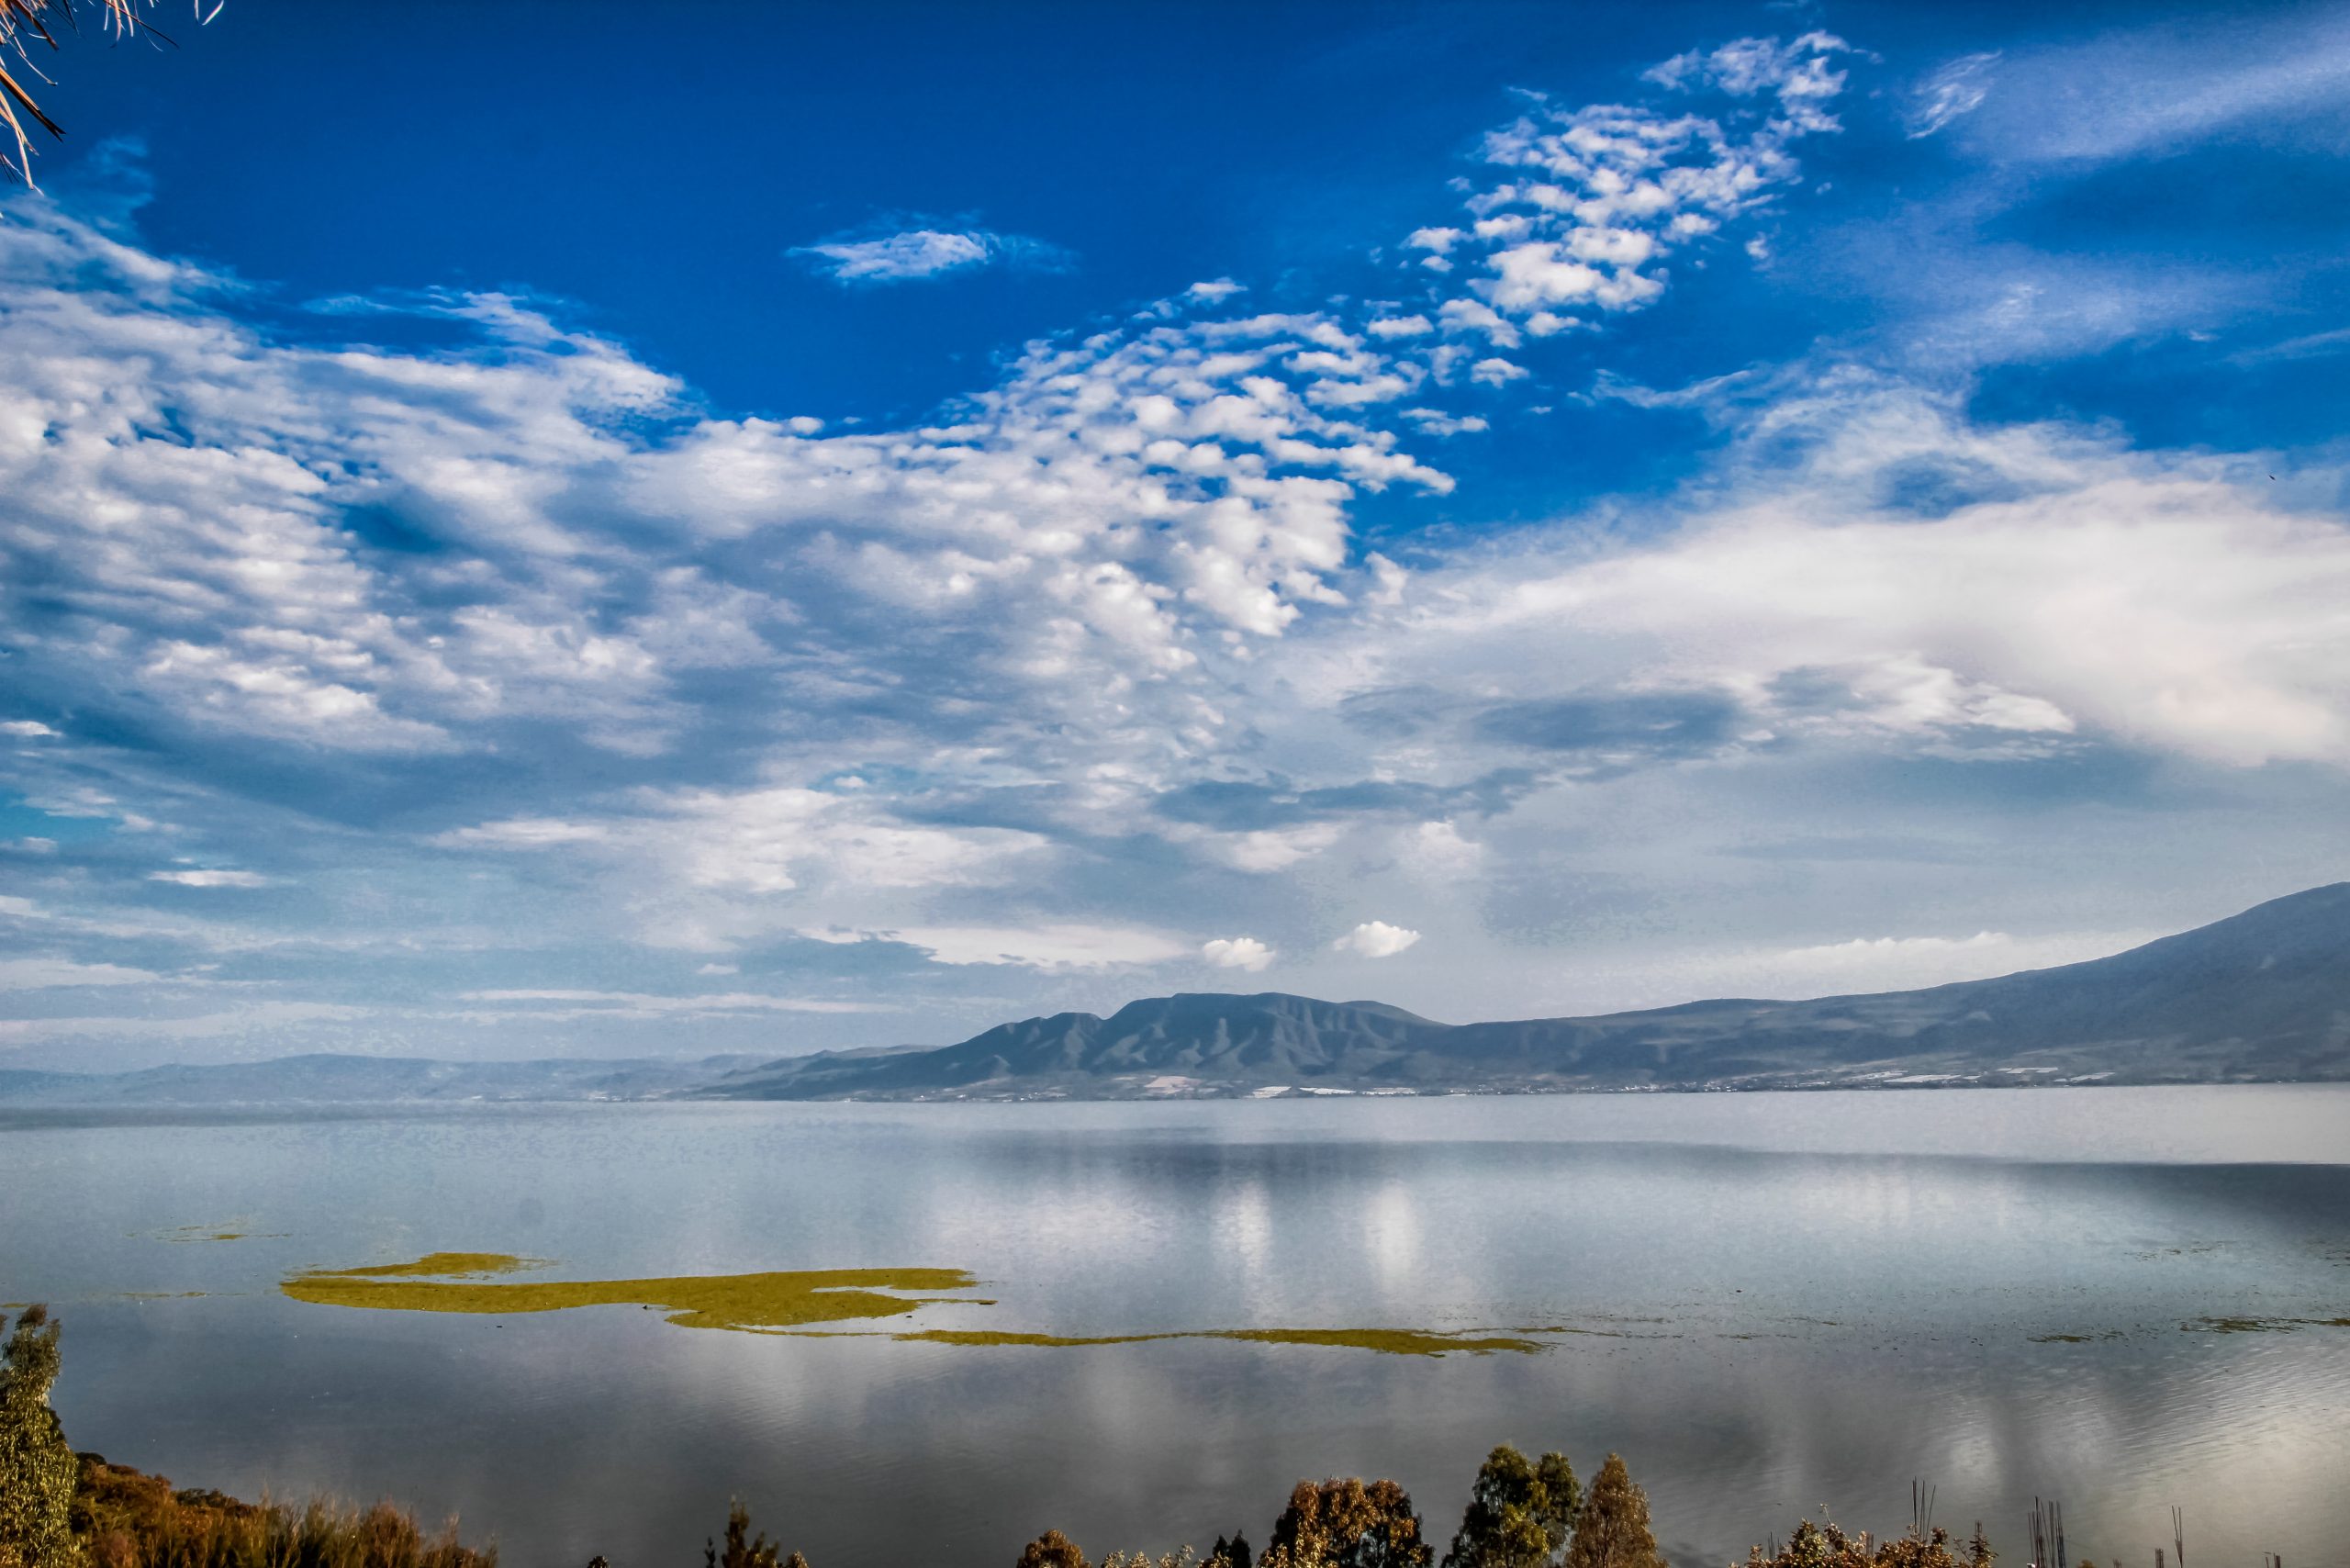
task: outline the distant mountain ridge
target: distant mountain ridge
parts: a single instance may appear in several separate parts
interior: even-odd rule
[[[1004,1025],[939,1050],[789,1058],[733,1075],[693,1093],[731,1098],[946,1097],[1248,1092],[1264,1090],[1532,1091],[1792,1087],[1965,1081],[2189,1082],[2350,1080],[2350,884],[2336,884],[2270,902],[2236,916],[2098,960],[1926,989],[1792,1002],[1728,998],[1594,1017],[1445,1025],[1378,1002],[1328,1002],[1288,994],[1186,994],[1135,1002],[1108,1017],[1071,1012]]]
[[[1071,1012],[1007,1023],[946,1047],[860,1048],[797,1058],[472,1062],[323,1054],[218,1067],[173,1066],[106,1076],[0,1070],[0,1105],[380,1104],[532,1100],[1114,1098],[1318,1093],[1740,1089],[2076,1082],[2123,1083],[2350,1081],[2350,882],[2287,896],[2200,928],[2088,962],[1919,990],[1793,1001],[1720,999],[1599,1016],[1447,1025],[1377,1002],[1335,1002],[1281,993],[1192,993],[1136,1001],[1108,1016]]]

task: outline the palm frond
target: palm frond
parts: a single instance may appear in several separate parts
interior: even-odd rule
[[[22,73],[46,84],[50,80],[35,63],[28,44],[38,41],[54,51],[61,44],[49,24],[51,17],[62,21],[69,30],[79,30],[75,0],[0,0],[0,149],[13,138],[15,158],[0,150],[0,169],[31,185],[30,162],[33,151],[25,122],[27,118],[54,138],[62,138],[64,129],[42,111],[10,63],[19,66]],[[137,9],[139,0],[95,0],[106,28],[121,38],[146,28]]]

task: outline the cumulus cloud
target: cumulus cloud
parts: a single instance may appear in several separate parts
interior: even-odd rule
[[[1803,139],[1841,129],[1832,107],[1847,79],[1835,63],[1850,48],[1834,36],[1815,31],[1791,40],[1750,38],[1675,57],[1648,73],[1647,80],[1676,98],[1707,98],[1721,106],[1710,115],[1684,104],[1569,106],[1529,93],[1526,113],[1483,138],[1480,159],[1502,177],[1476,184],[1461,223],[1425,227],[1406,237],[1419,271],[1438,274],[1439,317],[1449,331],[1478,331],[1499,348],[1515,347],[1522,331],[1540,338],[1652,306],[1664,295],[1667,260],[1765,207],[1801,174],[1793,148]],[[1480,379],[1513,379],[1508,362],[1488,358],[1475,367]]]
[[[1237,969],[1252,973],[1261,971],[1270,966],[1275,956],[1274,948],[1254,937],[1245,936],[1212,939],[1203,944],[1200,952],[1205,960],[1215,967]]]
[[[1370,958],[1384,958],[1399,954],[1415,945],[1422,937],[1419,931],[1374,920],[1360,924],[1331,944],[1333,950]]]
[[[946,230],[921,227],[861,237],[844,235],[793,249],[788,253],[820,274],[845,285],[879,285],[922,281],[997,265],[1029,271],[1067,271],[1075,264],[1071,253],[1044,241],[981,230]]]

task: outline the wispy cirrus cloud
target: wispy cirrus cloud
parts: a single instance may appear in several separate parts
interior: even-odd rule
[[[1077,264],[1074,253],[1049,241],[982,229],[917,226],[894,229],[885,232],[857,231],[838,235],[789,251],[788,254],[813,272],[846,286],[875,286],[924,281],[993,267],[1032,272],[1067,272]]]
[[[1961,118],[1979,108],[1990,90],[1993,68],[2001,57],[1996,50],[1963,55],[1936,69],[1911,89],[1904,123],[1908,136],[1914,140],[1930,137]]]

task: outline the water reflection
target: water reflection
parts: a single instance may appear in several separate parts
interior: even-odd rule
[[[1938,1482],[1947,1520],[1984,1519],[2009,1548],[2031,1495],[2063,1495],[2078,1555],[2145,1554],[2179,1503],[2214,1549],[2322,1561],[2350,1531],[2338,1428],[2350,1401],[2350,1330],[2216,1335],[2180,1328],[2201,1316],[2333,1317],[2350,1310],[2350,1096],[2195,1090],[2159,1103],[2189,1162],[2118,1164],[2145,1101],[2072,1097],[2071,1164],[1985,1156],[2005,1136],[2047,1143],[2041,1096],[1942,1094],[1199,1107],[722,1107],[544,1110],[371,1120],[17,1126],[0,1137],[0,1295],[49,1297],[66,1311],[69,1372],[58,1402],[76,1444],[229,1490],[400,1495],[498,1531],[514,1562],[654,1562],[691,1551],[736,1494],[824,1568],[941,1559],[996,1568],[1047,1524],[1104,1550],[1262,1530],[1296,1477],[1360,1472],[1402,1479],[1448,1534],[1478,1457],[1496,1439],[1565,1448],[1586,1471],[1615,1448],[1651,1488],[1669,1554],[1684,1568],[1725,1561],[1825,1499],[1856,1525],[1903,1521],[1911,1475]],[[692,1334],[630,1307],[494,1320],[340,1311],[276,1298],[285,1273],[449,1249],[554,1256],[576,1278],[927,1264],[971,1268],[999,1305],[941,1307],[940,1325],[1091,1334],[1217,1326],[1393,1323],[1436,1328],[1563,1322],[1592,1329],[1538,1357],[1420,1361],[1302,1347],[1191,1342],[1055,1350]],[[174,1247],[153,1236],[235,1215],[254,1240]],[[130,1291],[209,1291],[191,1301],[131,1303]]]

